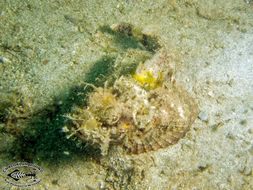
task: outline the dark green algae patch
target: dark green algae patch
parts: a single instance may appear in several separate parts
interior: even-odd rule
[[[73,86],[69,89],[65,89],[61,96],[55,98],[52,103],[40,109],[30,109],[29,103],[24,101],[25,94],[18,92],[1,91],[1,97],[6,97],[0,99],[0,118],[1,126],[0,131],[5,140],[9,140],[11,142],[4,151],[15,161],[42,162],[59,162],[70,158],[72,154],[80,154],[82,158],[99,158],[100,154],[100,150],[93,147],[87,143],[75,137],[68,139],[63,129],[71,121],[63,116],[72,112],[73,106],[85,106],[88,95],[93,89],[86,86],[83,82],[89,83],[98,86],[104,86],[106,81],[107,85],[112,85],[114,81],[123,75],[133,74],[139,64],[144,62],[151,57],[160,47],[157,36],[150,36],[141,32],[141,30],[128,23],[121,23],[116,25],[112,28],[106,25],[99,27],[96,33],[102,37],[95,43],[106,52],[106,56],[102,56],[100,59],[93,63],[89,70],[80,81],[80,84]],[[106,42],[106,47],[102,46],[102,42]]]

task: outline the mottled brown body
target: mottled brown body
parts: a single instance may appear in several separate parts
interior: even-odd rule
[[[73,117],[73,123],[80,137],[93,143],[100,145],[103,154],[106,154],[110,146],[119,145],[130,154],[138,154],[164,148],[177,142],[180,138],[184,137],[187,132],[198,115],[198,108],[193,98],[181,86],[176,86],[171,82],[164,83],[162,86],[151,89],[135,80],[130,77],[122,77],[115,81],[114,85],[110,89],[104,88],[97,88],[94,92],[90,94],[88,102],[88,107],[84,109],[80,109]],[[157,60],[150,60],[154,62]]]

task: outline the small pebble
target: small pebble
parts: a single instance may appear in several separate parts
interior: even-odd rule
[[[200,120],[205,121],[205,122],[208,121],[208,116],[205,112],[201,111],[198,116]]]
[[[57,185],[58,184],[58,180],[55,179],[51,181],[53,185]]]
[[[243,119],[245,120],[241,120],[240,123],[240,124],[244,126],[247,125],[247,120]]]
[[[251,134],[253,134],[253,129],[251,128],[247,131]]]
[[[253,144],[249,149],[248,151],[253,155]]]
[[[86,189],[89,190],[95,190],[95,188],[87,184],[86,185]]]
[[[70,153],[69,151],[63,151],[63,154],[67,156],[71,154]]]
[[[62,132],[66,132],[64,133],[69,132],[69,130],[65,125],[62,129]]]
[[[3,56],[0,60],[1,63],[10,63],[10,60],[4,57]]]
[[[244,171],[244,173],[246,176],[250,176],[252,173],[252,169],[250,167],[246,167]]]

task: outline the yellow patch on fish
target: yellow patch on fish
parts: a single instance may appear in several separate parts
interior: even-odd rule
[[[154,78],[153,73],[152,75],[151,71],[145,71],[145,70],[141,73],[143,74],[134,74],[132,77],[138,82],[142,85],[150,89],[154,89],[158,87],[161,87],[162,85],[163,80],[163,76],[162,72],[159,72],[158,76],[156,77],[158,78]]]

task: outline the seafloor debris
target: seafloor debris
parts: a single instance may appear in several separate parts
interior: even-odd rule
[[[181,87],[177,86],[169,80],[165,83],[163,75],[170,76],[168,68],[165,72],[164,67],[152,67],[160,64],[166,65],[166,56],[157,53],[154,57],[138,67],[135,75],[127,77],[123,76],[116,80],[111,88],[98,88],[92,85],[95,90],[89,97],[87,107],[81,108],[74,114],[70,117],[76,134],[82,138],[92,143],[100,146],[102,154],[106,154],[111,146],[119,146],[131,154],[137,154],[159,149],[174,144],[185,135],[196,118],[198,114],[198,108],[193,98]]]
[[[113,31],[123,34],[127,36],[131,36],[137,41],[141,43],[145,48],[147,50],[153,53],[154,53],[159,49],[161,48],[161,44],[160,46],[159,41],[160,36],[155,33],[151,32],[153,30],[149,28],[157,28],[154,26],[150,26],[146,28],[146,31],[139,28],[129,23],[123,22],[121,23],[112,25],[110,28]]]

